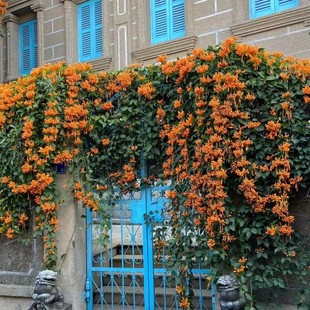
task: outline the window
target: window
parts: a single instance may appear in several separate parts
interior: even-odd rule
[[[151,0],[151,32],[152,44],[156,44],[170,40],[180,38],[185,36],[185,7],[184,0]]]
[[[292,8],[297,7],[298,5],[299,0],[250,0],[250,18],[256,18],[260,17],[274,13],[283,11]]]
[[[25,74],[29,74],[33,68],[37,67],[37,22],[35,19],[19,24],[19,41],[20,63],[20,68],[19,70],[21,75]]]
[[[78,43],[79,61],[83,62],[95,59],[102,57],[103,51],[103,42],[102,19],[102,4],[101,0],[91,0],[78,5]]]

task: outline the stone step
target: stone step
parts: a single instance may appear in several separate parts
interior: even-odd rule
[[[122,291],[120,287],[114,286],[108,286],[104,288],[102,294],[103,299],[100,302],[100,296],[98,292],[98,294],[94,293],[94,303],[98,304],[102,303],[103,305],[107,304],[111,304],[113,300],[113,305],[121,305],[123,303],[129,307],[134,305],[139,306],[144,306],[144,291],[143,287],[132,287],[130,286],[124,287],[124,291],[122,296]],[[175,288],[167,288],[155,287],[155,305],[162,307],[166,307],[162,309],[170,309],[176,307]],[[202,300],[199,300],[198,294],[194,295],[192,299],[193,299],[194,308],[200,309],[212,309],[212,295],[211,290],[202,290]],[[199,302],[203,303],[200,306]]]

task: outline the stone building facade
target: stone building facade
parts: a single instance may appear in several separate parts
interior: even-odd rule
[[[92,63],[95,70],[119,70],[134,63],[150,64],[156,61],[157,56],[165,54],[171,59],[184,56],[196,47],[206,48],[220,43],[227,37],[238,36],[240,41],[261,46],[270,51],[278,51],[300,58],[310,58],[310,0],[86,0],[8,0],[8,13],[4,19],[4,36],[0,38],[0,83],[14,80],[35,66],[62,61],[69,63],[83,62],[83,48],[87,52],[93,49],[92,44],[83,47],[83,39],[82,22],[83,8],[95,8],[84,23],[89,23],[94,27],[90,34],[95,36],[95,53],[89,56],[87,62]],[[76,207],[72,197],[68,197],[65,208],[60,210],[66,220],[60,223],[60,229],[58,237],[60,255],[66,252],[66,259],[58,266],[63,270],[60,276],[60,284],[69,303],[73,305],[73,309],[80,310],[86,308],[82,298],[85,280],[85,225],[81,217],[84,211]],[[10,257],[0,265],[0,309],[25,309],[31,300],[32,288],[30,280],[20,280],[11,285],[2,281],[3,277],[22,277],[35,276],[34,270],[39,270],[39,263],[34,267],[22,266],[25,270],[14,270],[15,266],[10,266],[10,270],[1,270]],[[309,192],[306,190],[298,204],[298,212],[293,212],[297,220],[304,227],[304,233],[309,235]],[[36,250],[36,244],[31,244],[24,257],[33,255],[32,251]],[[163,5],[166,15],[157,16],[162,8],[157,9],[156,5]],[[178,28],[174,33],[173,26],[169,24],[174,18]],[[161,21],[168,23],[163,29],[159,26]],[[65,183],[65,179],[60,179],[59,184]],[[178,6],[178,10],[173,11],[174,5]],[[84,34],[87,42],[87,30]],[[162,30],[164,35],[160,37]]]

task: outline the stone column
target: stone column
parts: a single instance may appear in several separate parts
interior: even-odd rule
[[[185,5],[186,23],[186,37],[192,36],[196,35],[194,27],[195,25],[195,13],[193,9],[195,5],[194,2],[194,0],[188,0],[190,1],[185,1]]]
[[[115,69],[120,70],[128,66],[129,62],[130,46],[131,46],[129,38],[131,31],[131,26],[130,22],[131,20],[130,1],[126,0],[116,0],[114,4],[114,8],[113,12],[114,16],[114,32],[115,56],[114,54],[115,62]]]
[[[86,309],[86,304],[83,300],[83,295],[86,278],[86,232],[85,217],[81,217],[86,213],[84,209],[80,204],[76,202],[70,189],[68,190],[69,185],[72,184],[72,180],[69,174],[64,174],[62,175],[58,175],[57,183],[61,194],[62,202],[59,207],[58,216],[60,221],[59,225],[59,229],[56,236],[58,241],[58,246],[57,251],[58,261],[57,270],[60,270],[57,282],[63,293],[64,297],[64,302],[67,304],[72,304],[72,309],[81,310]]]
[[[19,18],[12,14],[9,14],[4,17],[4,23],[6,24],[7,34],[7,55],[9,55],[9,57],[7,57],[7,74],[5,79],[6,81],[10,81],[16,79],[19,75],[19,66],[16,64],[19,64],[19,39],[18,41],[19,35]]]
[[[37,27],[37,60],[38,58],[37,65],[38,67],[43,65],[44,63],[44,23],[43,25],[44,19],[43,21],[44,14],[43,9],[44,11],[44,6],[41,4],[36,4],[31,6],[31,8],[35,13],[36,11]]]
[[[66,49],[66,62],[69,63],[73,63],[78,61],[78,51],[77,36],[78,38],[77,29],[77,6],[75,2],[70,0],[66,0],[62,2],[64,3],[65,16],[65,27]]]
[[[135,8],[136,14],[136,27],[137,37],[137,41],[135,45],[135,50],[137,50],[148,47],[151,43],[150,34],[150,24],[151,26],[150,17],[150,6],[149,1],[140,0],[136,0],[136,10]]]
[[[0,34],[0,83],[3,83],[4,79],[4,61],[3,56],[4,42],[3,38]]]

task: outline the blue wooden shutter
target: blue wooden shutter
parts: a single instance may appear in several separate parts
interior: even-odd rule
[[[299,0],[276,0],[276,11],[278,12],[293,8],[298,6],[299,2]]]
[[[171,38],[174,39],[179,38],[185,36],[185,7],[184,0],[172,0],[172,29]]]
[[[79,45],[79,61],[86,61],[98,58],[102,56],[102,41],[103,43],[102,34],[102,4],[101,0],[97,1],[90,1],[80,4],[78,8],[78,23],[79,39],[78,37]]]
[[[19,34],[20,38],[19,40],[20,48],[20,73],[21,75],[25,74],[29,74],[31,70],[37,66],[37,20],[32,20],[27,22],[20,24]]]
[[[274,13],[275,9],[274,4],[274,0],[250,0],[250,18],[256,18],[264,16],[270,14]]]
[[[154,44],[162,42],[169,40],[169,32],[170,32],[168,20],[168,5],[167,0],[151,0],[151,29],[152,43]]]
[[[102,21],[102,4],[101,0],[97,1],[96,1],[94,5],[94,18],[95,24],[94,23],[95,32],[94,45],[95,58],[101,57],[102,56],[103,48],[103,40]]]
[[[299,0],[250,0],[250,18],[256,18],[271,14],[293,8],[298,6],[299,2]]]

